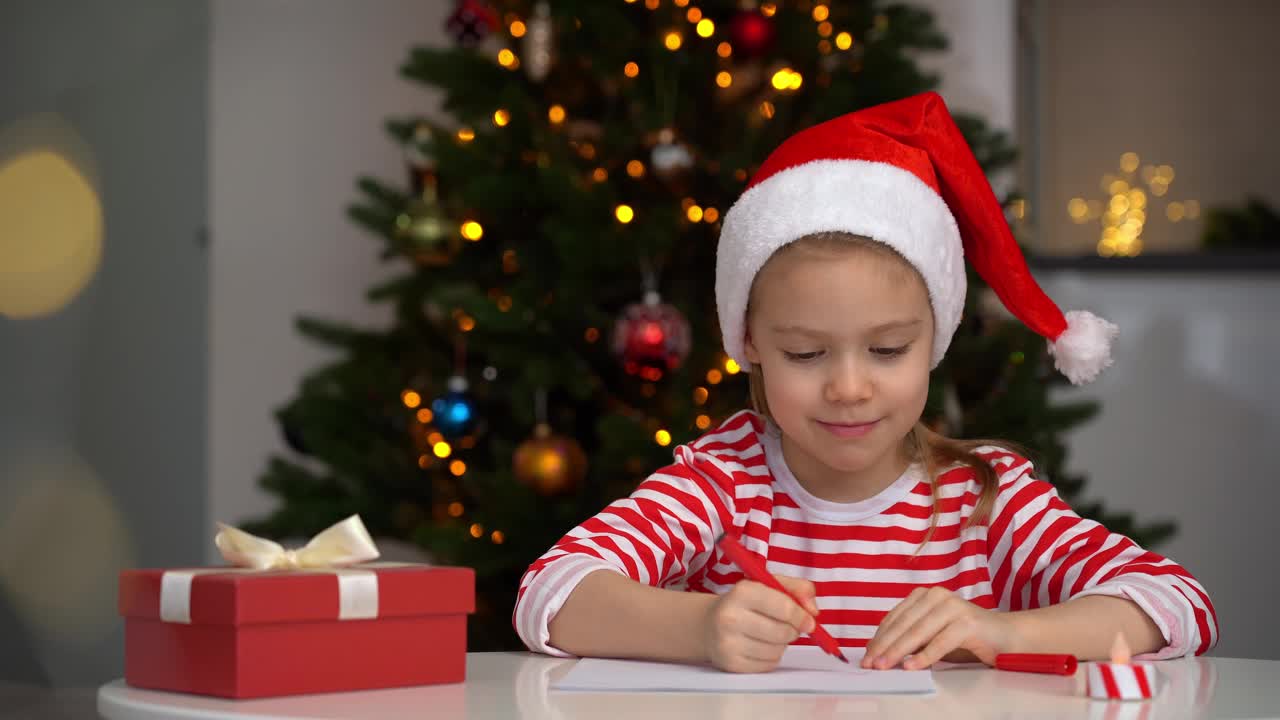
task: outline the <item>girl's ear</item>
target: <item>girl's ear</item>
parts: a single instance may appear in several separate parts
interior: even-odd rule
[[[744,342],[744,356],[747,361],[754,365],[759,365],[760,354],[753,341],[749,328],[745,333]]]

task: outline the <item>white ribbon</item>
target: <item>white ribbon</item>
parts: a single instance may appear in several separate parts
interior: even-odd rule
[[[341,567],[377,559],[380,553],[358,515],[353,515],[318,534],[299,550],[287,550],[277,543],[258,537],[226,524],[218,523],[219,531],[215,538],[215,543],[225,560],[232,565],[258,570],[324,568]]]
[[[375,559],[380,553],[358,515],[353,515],[318,534],[301,549],[287,550],[277,543],[259,537],[219,522],[215,543],[224,559],[236,567],[164,571],[161,578],[160,617],[162,621],[190,624],[191,583],[198,574],[255,573],[273,570],[332,573],[337,576],[339,597],[339,620],[376,618],[378,610],[378,585],[376,573],[370,570],[345,567]]]

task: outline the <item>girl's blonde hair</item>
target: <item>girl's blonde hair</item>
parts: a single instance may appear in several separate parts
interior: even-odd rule
[[[991,465],[975,452],[982,446],[996,445],[1024,455],[1025,451],[1013,444],[1002,441],[952,439],[932,430],[919,420],[903,440],[910,459],[923,465],[930,486],[933,510],[929,529],[921,544],[921,548],[929,541],[936,530],[938,519],[938,490],[937,475],[942,469],[958,464],[967,465],[973,470],[981,487],[979,496],[973,513],[965,522],[962,529],[986,523],[992,514],[999,488],[999,479]],[[924,287],[924,282],[918,271],[892,247],[865,237],[842,232],[825,232],[805,236],[779,249],[773,257],[797,250],[868,252],[882,262],[884,270],[912,276]],[[756,411],[772,421],[765,392],[762,372],[758,364],[754,364],[748,374],[751,404]],[[753,282],[746,315],[750,317],[754,288]]]

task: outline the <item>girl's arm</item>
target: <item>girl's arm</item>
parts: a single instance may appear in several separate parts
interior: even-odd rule
[[[1017,631],[1019,647],[1012,652],[1047,652],[1071,654],[1086,660],[1108,660],[1116,634],[1121,632],[1134,654],[1153,653],[1166,646],[1166,642],[1159,628],[1137,604],[1125,598],[1100,595],[1091,595],[1073,599],[1060,604],[1009,614]]]
[[[718,474],[713,481],[701,467],[699,457],[685,446],[677,449],[675,463],[652,474],[628,497],[616,501],[569,532],[527,570],[521,580],[513,620],[516,631],[531,650],[556,655],[578,654],[591,643],[589,654],[613,654],[632,647],[620,633],[652,634],[641,641],[658,645],[668,627],[688,628],[694,605],[707,598],[686,597],[665,588],[683,588],[692,575],[702,569],[712,553],[715,539],[732,521],[734,483],[729,475]],[[655,616],[675,612],[675,625],[645,621],[651,608],[659,608]],[[689,634],[677,638],[683,656],[691,653]],[[621,643],[601,642],[588,637],[597,630],[608,640],[617,636]],[[550,637],[553,619],[557,620],[557,640]],[[579,585],[589,577],[591,583],[579,593]],[[573,605],[566,614],[561,611],[572,597]]]
[[[582,579],[550,623],[550,645],[576,656],[600,656],[650,659],[676,662],[699,663],[708,660],[703,640],[708,612],[718,596],[696,592],[687,592],[650,587],[612,571],[596,570]]]
[[[987,535],[993,594],[998,609],[1016,612],[1035,638],[1053,636],[1057,645],[1036,638],[1036,645],[1084,648],[1081,657],[1105,657],[1117,630],[1123,631],[1136,653],[1155,653],[1158,659],[1204,653],[1216,643],[1218,635],[1217,615],[1205,589],[1186,569],[1166,557],[1143,549],[1126,536],[1112,533],[1097,522],[1079,517],[1059,496],[1051,484],[1034,478],[1030,462],[1008,453],[992,459],[1002,484]]]

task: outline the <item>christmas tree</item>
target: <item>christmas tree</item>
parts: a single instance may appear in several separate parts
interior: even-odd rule
[[[712,290],[719,219],[769,151],[797,130],[850,111],[934,88],[937,79],[919,70],[913,57],[946,47],[928,12],[899,5],[801,0],[744,4],[734,0],[580,0],[483,2],[463,0],[448,21],[458,47],[414,49],[400,71],[407,79],[440,89],[451,125],[404,117],[388,122],[390,136],[405,147],[409,182],[360,179],[362,198],[349,212],[405,272],[368,292],[368,300],[395,306],[395,322],[385,329],[354,328],[308,317],[298,321],[302,334],[341,350],[341,359],[310,374],[278,417],[291,449],[309,458],[275,456],[260,481],[281,506],[247,529],[275,537],[310,535],[354,512],[360,514],[374,536],[405,539],[426,549],[437,561],[476,568],[478,607],[469,632],[472,651],[519,647],[509,620],[518,582],[525,568],[565,532],[671,460],[671,449],[749,404],[746,377],[722,352]],[[1055,403],[1049,393],[1056,383],[1042,339],[992,310],[975,275],[963,324],[931,382],[928,422],[951,436],[1005,438],[1029,448],[1040,472],[1082,513],[1151,546],[1173,531],[1077,502],[1085,479],[1066,473],[1062,434],[1098,410],[1091,403]],[[1014,155],[1004,136],[962,115],[957,119],[987,172],[1009,165]]]

